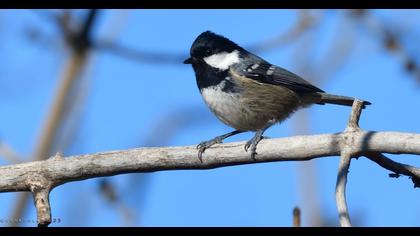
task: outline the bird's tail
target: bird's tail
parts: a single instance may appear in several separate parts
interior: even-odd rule
[[[324,93],[318,93],[319,97],[319,102],[316,102],[316,104],[320,104],[323,105],[327,103],[330,104],[335,104],[339,105],[352,106],[355,99],[355,98],[345,96],[335,95]],[[363,101],[362,99],[363,103],[363,108],[365,108],[365,105],[370,105],[371,103],[367,101]]]

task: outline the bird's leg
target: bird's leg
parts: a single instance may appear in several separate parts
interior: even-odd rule
[[[267,123],[264,127],[256,132],[253,138],[246,143],[244,149],[245,147],[245,151],[248,151],[249,148],[251,148],[251,158],[254,160],[256,160],[255,155],[257,154],[256,151],[257,144],[264,138],[263,133],[270,127],[277,122],[275,121],[277,120],[272,119],[267,122]]]
[[[198,158],[202,163],[202,152],[203,154],[205,150],[215,144],[222,143],[224,139],[243,132],[245,131],[236,130],[229,133],[222,135],[216,137],[210,140],[201,142],[201,143],[197,145],[197,149],[199,149],[198,154]]]

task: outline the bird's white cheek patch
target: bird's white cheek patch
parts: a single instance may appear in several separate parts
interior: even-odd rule
[[[225,53],[227,52],[215,54],[204,58],[204,61],[209,65],[220,70],[226,70],[232,65],[239,62],[239,51],[235,50],[234,51],[230,53]]]

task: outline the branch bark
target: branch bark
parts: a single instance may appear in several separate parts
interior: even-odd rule
[[[324,157],[340,155],[342,142],[347,139],[349,134],[345,132],[341,133],[301,136],[273,139],[264,139],[258,146],[259,152],[256,162],[252,160],[247,152],[243,151],[244,142],[237,142],[222,144],[206,150],[202,163],[198,160],[195,146],[140,148],[82,155],[63,158],[55,157],[50,159],[0,167],[0,192],[30,191],[29,187],[25,181],[33,178],[34,173],[43,176],[55,187],[68,182],[98,177],[129,173],[150,172],[166,170],[197,169],[208,169],[245,164],[279,161],[304,161]],[[361,131],[351,134],[353,144],[357,153],[362,156],[364,152],[381,152],[397,154],[403,153],[420,155],[420,134],[391,132],[368,132]],[[420,177],[419,173],[415,173],[415,177]]]

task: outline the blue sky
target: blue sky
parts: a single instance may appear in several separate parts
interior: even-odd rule
[[[334,224],[338,223],[334,194],[336,176],[339,158],[329,157],[308,162],[315,167],[316,192],[302,196],[301,163],[289,162],[269,163],[227,167],[211,170],[166,171],[147,174],[131,174],[106,178],[114,184],[124,203],[136,216],[134,225],[145,226],[290,226],[293,206],[303,206],[308,199],[319,198],[321,213]],[[216,119],[206,107],[197,89],[192,67],[181,64],[157,64],[135,61],[104,51],[95,51],[84,75],[84,98],[77,121],[75,139],[64,152],[65,156],[137,147],[151,142],[150,135],[164,134],[180,113],[190,119],[189,124],[178,127],[161,145],[193,145],[232,130]],[[315,15],[323,15],[320,25],[313,33],[307,33],[292,42],[258,54],[273,63],[299,73],[301,63],[311,68],[314,73],[322,74],[324,66],[334,62],[328,60],[330,47],[336,41],[344,42],[350,39],[352,46],[344,64],[318,84],[308,74],[305,78],[331,93],[362,98],[374,103],[363,112],[360,124],[365,130],[411,132],[420,133],[418,122],[420,115],[420,83],[404,69],[401,57],[386,51],[376,33],[347,19],[346,12],[334,10],[313,11]],[[58,33],[51,23],[32,11],[24,10],[1,10],[0,15],[0,49],[4,62],[0,67],[0,138],[23,156],[29,156],[34,148],[42,123],[49,108],[59,76],[68,56],[58,38]],[[244,47],[271,39],[293,27],[298,15],[297,10],[131,10],[115,38],[116,43],[138,50],[153,52],[163,52],[187,55],[192,42],[199,33],[210,30],[226,36]],[[406,176],[396,179],[387,178],[389,172],[362,157],[351,163],[347,192],[350,214],[360,226],[420,226],[420,193]],[[65,184],[53,190],[50,197],[53,217],[60,218],[62,223],[50,226],[121,226],[124,222],[116,207],[105,200],[98,191],[100,178]],[[376,19],[394,25],[412,56],[418,55],[418,44],[420,11],[408,10],[373,10],[372,15]],[[314,134],[340,132],[344,129],[350,110],[347,106],[312,106],[304,111],[309,115],[310,127],[304,134]],[[103,10],[94,33],[96,39],[109,37],[112,26],[122,11]],[[299,126],[294,117],[268,130],[266,134],[271,137],[283,137],[293,135],[293,126]],[[16,193],[1,193],[0,198],[0,219],[8,219]],[[387,155],[397,161],[418,166],[420,162],[416,156],[404,155]],[[29,28],[39,29],[44,36],[41,42],[27,39],[24,32]],[[247,133],[228,139],[232,141],[248,140],[253,134]],[[24,219],[35,219],[35,208],[31,205]],[[310,225],[306,209],[302,207],[303,225]],[[308,43],[311,51],[302,57],[297,56]]]

